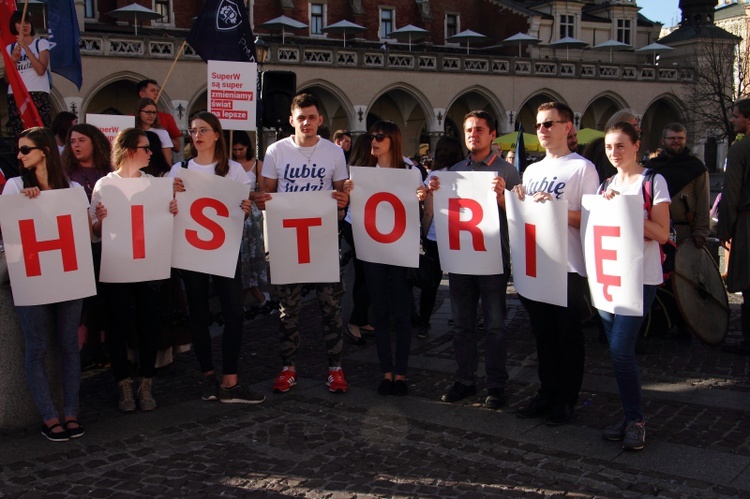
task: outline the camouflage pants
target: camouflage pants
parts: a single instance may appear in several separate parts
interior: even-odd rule
[[[330,367],[337,367],[341,365],[342,340],[341,299],[344,293],[343,281],[335,283],[320,283],[316,285],[316,289],[320,308],[322,315],[324,341]],[[280,318],[281,322],[279,333],[281,359],[284,366],[295,366],[295,356],[300,343],[299,330],[299,321],[303,284],[276,285],[276,292],[280,302]]]

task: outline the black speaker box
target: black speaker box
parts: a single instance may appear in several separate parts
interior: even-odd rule
[[[296,73],[287,71],[263,71],[262,76],[261,96],[262,114],[262,126],[269,128],[280,128],[289,126],[290,108],[292,100],[296,94]]]

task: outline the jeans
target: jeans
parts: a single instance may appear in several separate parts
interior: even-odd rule
[[[641,400],[641,384],[640,371],[635,352],[636,343],[641,325],[655,298],[657,286],[649,285],[643,285],[643,316],[630,316],[618,315],[599,310],[599,314],[602,320],[609,344],[611,357],[625,416],[626,421],[643,421],[643,414]]]
[[[342,222],[342,235],[354,252],[353,262],[354,274],[354,279],[352,287],[352,294],[353,306],[348,323],[361,327],[362,326],[369,325],[370,321],[369,315],[370,303],[369,293],[365,282],[365,278],[363,266],[363,262],[356,257],[356,249],[354,245],[351,224],[347,222]]]
[[[504,274],[488,275],[477,275],[449,274],[449,281],[452,316],[454,320],[454,330],[453,345],[457,364],[456,381],[468,386],[475,385],[479,359],[478,346],[480,336],[477,330],[477,305],[481,298],[484,316],[486,336],[485,341],[485,367],[487,388],[495,388],[504,389],[509,376],[506,368],[507,352],[507,344],[505,330],[506,289],[509,276],[509,268]]]
[[[363,262],[367,284],[373,306],[373,325],[375,330],[377,351],[382,373],[392,373],[405,376],[407,373],[411,342],[411,287],[406,280],[407,269],[404,267],[367,262]],[[392,322],[396,330],[396,339],[395,360],[391,342],[391,326]]]
[[[211,319],[209,307],[209,277],[212,280],[221,305],[224,323],[224,327],[222,335],[222,374],[237,374],[242,336],[243,323],[242,287],[240,265],[238,261],[234,277],[230,278],[185,270],[181,270],[190,316],[190,323],[189,328],[194,349],[201,369],[203,373],[214,371],[214,367],[212,355],[212,343],[209,330]]]
[[[583,378],[585,357],[585,343],[581,324],[586,310],[584,296],[587,279],[575,273],[568,273],[567,283],[568,307],[563,307],[536,301],[520,296],[521,301],[528,313],[537,348],[538,364],[538,374],[541,386],[539,392],[540,397],[554,404],[576,405]]]
[[[29,390],[44,422],[60,417],[52,400],[46,369],[47,342],[48,334],[53,330],[56,334],[61,353],[63,400],[63,413],[66,418],[77,417],[79,408],[80,375],[81,371],[77,332],[81,316],[82,300],[79,299],[52,304],[33,306],[17,306],[16,311],[25,339],[25,369]]]
[[[158,338],[161,330],[163,314],[162,310],[161,291],[162,285],[169,281],[149,281],[130,283],[102,283],[110,325],[107,335],[112,371],[117,382],[129,378],[128,355],[128,342],[131,331],[136,330],[139,375],[146,378],[155,377],[155,364],[158,346]]]

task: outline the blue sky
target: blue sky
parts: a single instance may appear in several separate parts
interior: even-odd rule
[[[681,12],[679,9],[679,0],[637,0],[638,6],[642,7],[639,12],[650,20],[661,22],[667,27],[672,26],[681,20]]]

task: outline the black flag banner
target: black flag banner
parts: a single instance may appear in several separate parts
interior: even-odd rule
[[[187,42],[204,61],[212,60],[220,61],[256,62],[256,55],[253,32],[248,21],[247,12],[241,0],[208,0],[198,16],[187,38]]]

